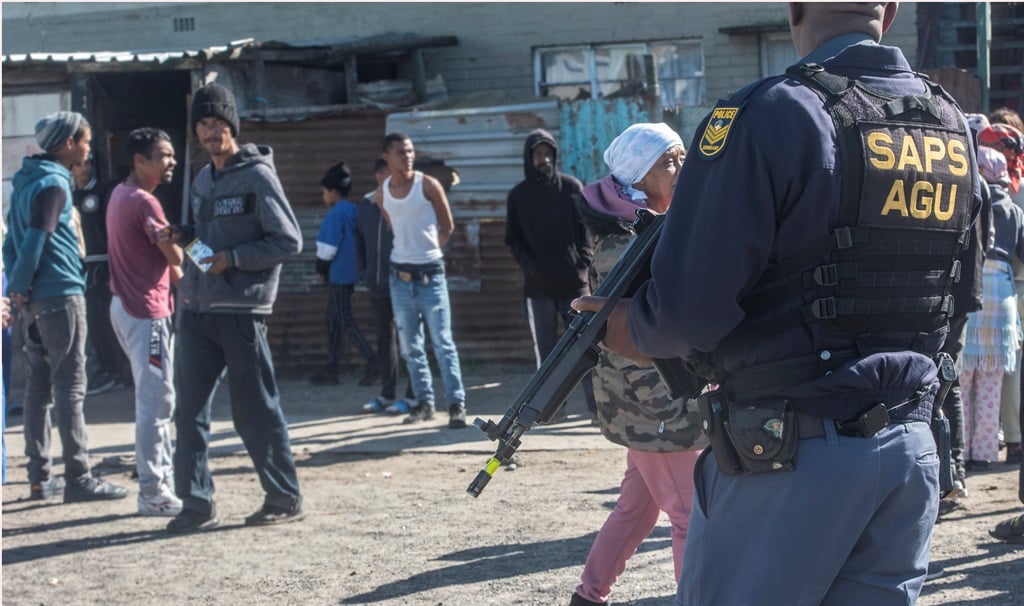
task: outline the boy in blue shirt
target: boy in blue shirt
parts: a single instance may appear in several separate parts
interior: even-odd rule
[[[367,361],[366,374],[359,384],[364,386],[374,384],[379,373],[376,357],[363,334],[355,322],[352,314],[351,299],[355,284],[359,279],[356,261],[355,235],[358,212],[357,204],[347,199],[352,185],[351,173],[342,161],[328,170],[321,181],[323,202],[331,209],[325,217],[318,233],[316,245],[316,269],[320,282],[328,286],[328,303],[326,312],[328,357],[325,367],[312,375],[311,381],[316,384],[338,384],[338,368],[342,333],[349,338]]]

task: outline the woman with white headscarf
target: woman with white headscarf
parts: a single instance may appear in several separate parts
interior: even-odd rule
[[[663,510],[670,518],[675,579],[679,578],[693,495],[693,467],[705,443],[695,405],[670,398],[653,365],[641,365],[604,349],[594,372],[594,387],[599,425],[606,438],[627,447],[627,464],[618,501],[596,538],[569,606],[586,606],[606,603],[612,586],[634,552],[653,529]],[[639,208],[661,214],[668,210],[685,153],[680,136],[665,124],[645,123],[630,126],[610,144],[603,157],[612,174],[585,187],[581,214],[592,241],[595,257],[591,272],[591,291],[595,290],[616,262],[634,235],[631,224]]]

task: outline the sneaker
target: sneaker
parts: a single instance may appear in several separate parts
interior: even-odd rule
[[[459,429],[467,427],[465,404],[460,402],[449,406],[449,418],[448,427],[451,429]]]
[[[997,524],[995,528],[989,530],[989,534],[993,537],[1002,541],[1013,544],[1024,544],[1024,515],[1019,515],[1004,521]]]
[[[393,405],[395,401],[380,396],[376,397],[368,403],[363,405],[362,410],[365,413],[372,413],[379,414],[389,410],[389,407]]]
[[[408,414],[415,406],[407,399],[400,399],[402,400],[397,400],[386,408],[385,411],[387,414],[394,415]]]
[[[419,403],[418,405],[411,409],[409,414],[403,421],[404,424],[411,424],[423,421],[428,421],[433,419],[435,415],[435,409],[433,403]]]
[[[91,381],[92,385],[90,385],[86,392],[86,396],[93,396],[102,394],[117,388],[117,383],[111,376],[104,376],[99,378],[95,381]]]
[[[942,577],[944,574],[944,568],[933,563],[930,563],[925,578],[926,582]]]
[[[182,509],[168,524],[166,528],[167,532],[174,534],[186,534],[210,529],[219,525],[215,505],[208,514],[189,509]]]
[[[286,507],[275,505],[265,502],[263,506],[256,512],[245,518],[245,525],[250,526],[259,526],[272,525],[302,520],[305,516],[302,506],[302,497],[297,497],[290,506]]]
[[[30,500],[49,500],[62,494],[65,489],[65,483],[59,478],[52,476],[48,479],[38,483],[34,483],[30,485]]]
[[[138,511],[139,515],[146,516],[177,516],[182,510],[182,502],[177,496],[171,493],[169,489],[162,486],[160,491],[153,495],[145,496],[140,493],[137,499]]]
[[[68,503],[122,499],[128,495],[128,490],[123,487],[117,486],[91,475],[86,475],[80,478],[69,481],[65,487],[63,503]]]
[[[961,480],[954,480],[953,484],[953,488],[949,493],[942,497],[943,501],[947,500],[954,501],[959,499],[968,497],[968,492],[964,482]]]
[[[339,385],[339,380],[337,373],[333,373],[323,369],[322,369],[310,375],[310,382],[316,385]]]

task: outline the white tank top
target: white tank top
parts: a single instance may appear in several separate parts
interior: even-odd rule
[[[423,193],[423,173],[415,170],[413,183],[408,194],[403,198],[397,198],[390,194],[389,189],[391,178],[386,179],[383,185],[384,208],[390,219],[394,235],[393,248],[390,257],[391,263],[410,264],[423,264],[434,263],[444,258],[438,239],[438,220],[433,206]]]

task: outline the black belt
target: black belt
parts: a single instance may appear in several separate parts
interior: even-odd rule
[[[840,350],[834,351],[824,350],[818,353],[760,365],[742,368],[728,374],[722,382],[722,389],[736,400],[748,399],[775,394],[787,387],[798,385],[823,376],[850,361],[862,357],[854,350]]]
[[[874,435],[889,425],[896,423],[904,423],[909,421],[905,417],[898,419],[892,419],[888,408],[883,404],[877,404],[855,419],[843,422],[832,419],[827,419],[797,412],[796,419],[799,440],[820,437],[826,435],[825,423],[833,423],[837,434],[845,436],[866,438]],[[919,403],[919,397],[904,403],[900,406]]]
[[[408,269],[400,269],[395,267],[391,267],[390,271],[392,275],[404,282],[426,282],[429,277],[445,273],[443,267],[420,269],[416,270]]]

